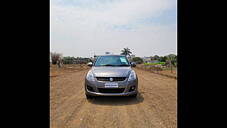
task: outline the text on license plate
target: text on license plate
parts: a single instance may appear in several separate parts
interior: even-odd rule
[[[118,88],[118,83],[110,82],[106,83],[105,84],[105,88]]]

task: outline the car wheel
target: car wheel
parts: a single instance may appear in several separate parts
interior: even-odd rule
[[[137,97],[137,93],[130,96],[134,98]]]
[[[86,95],[87,100],[88,99],[92,99],[93,97],[94,96]]]

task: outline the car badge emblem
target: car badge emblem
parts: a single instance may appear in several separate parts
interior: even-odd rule
[[[110,81],[113,81],[113,78],[110,78]]]

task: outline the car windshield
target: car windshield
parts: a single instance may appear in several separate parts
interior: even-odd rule
[[[99,56],[96,61],[94,66],[130,66],[128,61],[126,57],[124,56]]]

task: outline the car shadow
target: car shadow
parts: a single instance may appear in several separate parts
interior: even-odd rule
[[[103,97],[99,96],[92,98],[94,99],[90,99],[87,101],[93,104],[102,105],[116,106],[127,105],[138,104],[142,102],[143,102],[144,99],[142,95],[138,92],[137,97],[121,96],[101,96]]]

